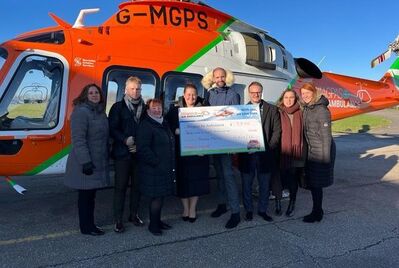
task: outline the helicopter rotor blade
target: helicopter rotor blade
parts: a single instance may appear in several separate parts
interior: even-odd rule
[[[371,68],[373,68],[379,64],[386,60],[391,56],[392,52],[392,51],[389,47],[389,49],[375,58],[371,61]]]

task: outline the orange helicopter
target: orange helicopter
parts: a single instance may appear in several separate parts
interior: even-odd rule
[[[0,45],[0,175],[5,176],[10,183],[15,185],[10,176],[23,175],[63,174],[71,145],[70,128],[70,115],[73,109],[72,101],[86,84],[95,83],[102,87],[107,101],[107,110],[123,96],[125,80],[131,75],[140,77],[143,83],[142,92],[144,99],[161,97],[166,108],[181,96],[184,85],[189,81],[197,85],[202,96],[206,93],[201,84],[202,77],[214,68],[220,66],[232,71],[235,76],[234,90],[240,94],[243,104],[248,98],[245,88],[253,79],[261,82],[267,90],[264,100],[275,102],[283,90],[290,86],[296,89],[307,79],[314,80],[317,86],[329,99],[334,120],[399,104],[399,60],[396,61],[380,81],[373,81],[329,73],[322,73],[316,65],[304,58],[294,58],[284,46],[266,32],[200,2],[172,0],[133,0],[120,4],[118,11],[99,26],[89,27],[84,25],[84,18],[99,9],[82,10],[73,25],[50,13],[57,25],[23,34]],[[380,63],[391,54],[399,51],[397,38],[390,46],[388,51],[373,62]],[[13,187],[22,192],[23,188]]]

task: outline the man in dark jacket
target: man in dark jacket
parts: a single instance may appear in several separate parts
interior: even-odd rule
[[[218,208],[210,215],[213,217],[218,217],[227,212],[226,203],[226,197],[232,213],[230,218],[225,227],[229,229],[237,226],[240,221],[240,201],[237,183],[234,176],[232,164],[232,157],[228,154],[224,154],[220,155],[214,155],[214,163],[218,179],[219,201]],[[226,84],[226,71],[222,68],[217,68],[213,70],[213,79],[214,87],[209,90],[209,103],[211,106],[226,105],[240,105],[240,98],[239,94],[232,90]]]
[[[114,220],[115,222],[114,231],[119,233],[124,231],[123,220],[123,215],[126,191],[130,180],[131,187],[130,194],[130,212],[129,221],[138,226],[144,225],[143,221],[137,215],[140,198],[140,194],[138,190],[138,180],[135,175],[136,163],[136,144],[135,140],[137,128],[145,113],[145,104],[141,95],[141,80],[137,77],[129,77],[126,82],[125,87],[125,94],[123,99],[112,106],[109,115],[110,136],[113,140],[113,145],[111,154],[115,161],[115,179],[114,202]]]
[[[277,156],[280,145],[281,129],[280,115],[277,107],[266,102],[262,99],[263,87],[259,82],[252,82],[248,87],[248,91],[250,98],[250,102],[247,104],[259,105],[265,145],[265,152],[259,152],[243,154],[240,154],[239,161],[239,166],[242,177],[243,199],[244,206],[246,210],[246,215],[245,219],[249,221],[253,219],[252,185],[256,172],[259,188],[258,213],[264,220],[271,222],[273,220],[267,213],[268,202],[269,198],[269,187],[272,173],[278,166]]]

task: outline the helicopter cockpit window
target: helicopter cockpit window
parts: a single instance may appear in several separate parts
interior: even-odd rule
[[[43,33],[36,35],[23,38],[19,39],[19,41],[28,42],[44,43],[53,44],[63,44],[65,41],[64,31],[55,31],[53,32]]]
[[[253,62],[251,61],[258,62],[263,62],[265,59],[264,51],[264,47],[261,39],[257,34],[251,33],[242,33],[243,36],[245,41],[247,53],[247,62]]]
[[[8,57],[8,53],[6,49],[1,47],[0,48],[0,72],[5,63]]]
[[[164,75],[163,86],[163,93],[164,109],[166,113],[170,109],[171,105],[177,104],[179,100],[179,97],[183,96],[184,86],[189,83],[196,85],[199,97],[204,97],[205,91],[201,83],[202,76],[197,74],[179,73],[168,73]]]
[[[49,57],[32,55],[25,58],[21,63],[7,88],[5,93],[0,102],[0,128],[12,130],[47,129],[52,129],[58,124],[59,118],[59,110],[61,95],[63,65],[60,60]]]
[[[142,89],[141,93],[144,101],[156,97],[156,88],[158,79],[154,71],[149,70],[129,68],[114,67],[116,68],[108,69],[104,75],[105,79],[106,78],[104,90],[105,88],[107,97],[106,110],[107,114],[114,103],[122,99],[124,95],[125,87],[126,80],[131,76],[135,76],[140,78],[142,83]]]

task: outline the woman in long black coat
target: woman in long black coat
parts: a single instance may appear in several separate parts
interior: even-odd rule
[[[138,167],[139,187],[142,194],[151,198],[150,207],[150,223],[148,228],[151,233],[155,235],[161,235],[163,230],[171,229],[171,226],[161,221],[161,210],[163,205],[164,197],[169,196],[174,194],[176,178],[175,159],[175,146],[174,137],[167,122],[162,116],[162,102],[157,99],[150,99],[147,103],[147,115],[140,124],[137,134],[137,153]]]
[[[322,201],[323,199],[323,188],[333,184],[333,173],[335,157],[335,145],[331,131],[331,115],[328,106],[329,102],[327,98],[321,95],[312,83],[305,83],[300,90],[302,99],[304,103],[303,117],[304,125],[304,135],[308,145],[305,169],[306,183],[312,194],[313,204],[312,212],[303,219],[304,222],[310,222],[321,221],[323,217]]]
[[[198,97],[196,85],[192,84],[187,84],[184,89],[182,98],[180,98],[178,104],[170,109],[167,116],[172,131],[175,135],[176,140],[177,166],[178,175],[177,176],[177,194],[181,199],[183,205],[183,209],[182,219],[185,221],[195,222],[196,218],[196,208],[199,196],[208,194],[210,190],[208,174],[209,176],[209,160],[208,156],[190,156],[180,157],[180,150],[179,135],[180,133],[178,117],[178,111],[179,107],[198,107],[203,106],[203,102],[202,98]]]

